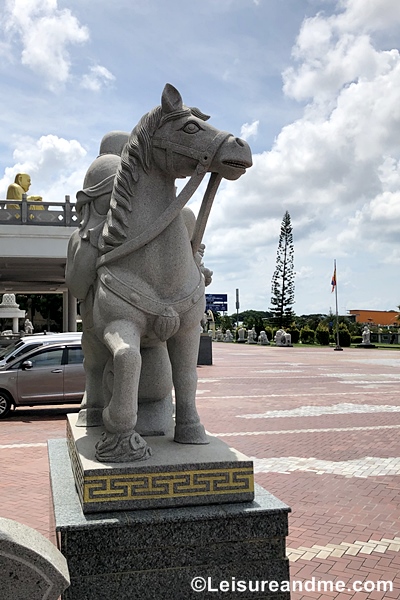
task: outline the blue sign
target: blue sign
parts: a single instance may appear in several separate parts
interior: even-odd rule
[[[206,294],[206,310],[210,310],[220,312],[227,312],[228,308],[227,299],[227,294]]]

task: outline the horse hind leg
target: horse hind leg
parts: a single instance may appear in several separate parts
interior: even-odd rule
[[[138,395],[138,418],[136,429],[141,435],[165,435],[174,428],[172,393],[172,377],[170,361],[165,343],[158,343],[154,345],[141,348],[142,363]]]
[[[81,427],[90,427],[103,425],[102,413],[106,403],[104,395],[104,387],[98,384],[102,379],[105,366],[110,356],[109,350],[103,345],[91,330],[84,330],[82,337],[82,346],[84,354],[84,365],[86,377],[86,382],[84,395],[78,416],[77,425]]]
[[[168,350],[172,367],[173,381],[175,390],[176,412],[176,420],[174,441],[183,444],[196,444],[203,445],[209,443],[204,427],[201,423],[195,404],[197,384],[197,363],[199,344],[200,328],[196,321],[196,328],[184,331],[180,331],[172,338],[168,342]]]

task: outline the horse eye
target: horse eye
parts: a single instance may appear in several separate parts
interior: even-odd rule
[[[201,128],[198,124],[192,121],[193,122],[188,122],[182,129],[185,133],[192,134],[197,133]]]

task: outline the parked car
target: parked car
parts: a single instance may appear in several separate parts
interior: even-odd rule
[[[43,345],[7,363],[6,367],[0,370],[0,418],[5,418],[9,413],[11,409],[20,406],[50,405],[76,403],[80,403],[83,396],[85,385],[85,375],[83,365],[83,354],[80,342],[75,340],[63,343],[55,343]]]
[[[67,332],[65,333],[58,333],[34,335],[30,335],[19,339],[0,349],[0,369],[1,369],[16,358],[21,357],[29,351],[41,346],[53,343],[62,343],[74,340],[81,341],[82,332]]]

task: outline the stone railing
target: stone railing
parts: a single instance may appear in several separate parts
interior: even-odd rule
[[[14,200],[0,200],[0,225],[17,225],[22,224],[26,225],[71,227],[78,226],[78,218],[75,209],[75,205],[70,202],[70,196],[67,195],[64,202],[58,202],[28,201],[24,193],[22,201]]]

